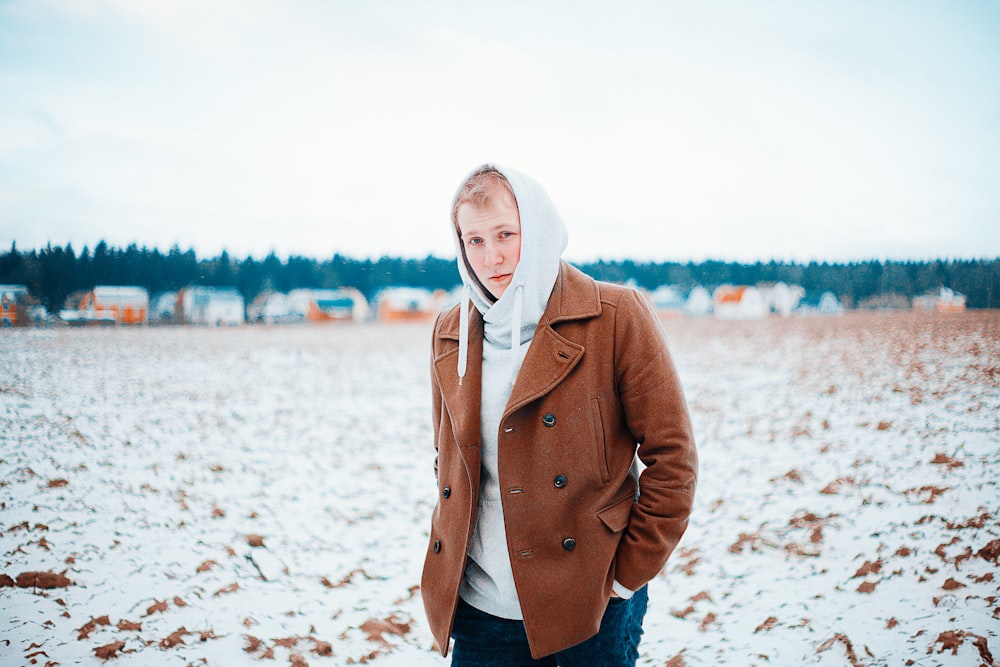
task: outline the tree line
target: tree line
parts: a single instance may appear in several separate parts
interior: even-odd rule
[[[70,244],[20,252],[14,243],[8,252],[0,254],[0,283],[23,285],[52,312],[64,307],[68,295],[100,285],[128,285],[145,287],[151,294],[177,290],[190,285],[236,287],[249,303],[264,291],[286,292],[300,287],[321,288],[355,287],[370,299],[384,286],[407,286],[449,290],[460,283],[454,260],[428,256],[421,259],[390,257],[359,259],[337,254],[327,260],[292,255],[283,261],[273,253],[262,259],[235,259],[224,251],[217,257],[199,258],[193,249],[182,250],[176,245],[165,252],[132,244],[123,249],[110,247],[102,240],[92,250],[85,246],[78,254]],[[710,289],[722,284],[748,284],[783,282],[802,286],[809,296],[831,291],[848,307],[881,295],[896,295],[911,298],[946,286],[966,295],[968,308],[1000,308],[1000,258],[914,261],[870,260],[845,263],[809,262],[668,262],[602,261],[575,264],[584,272],[600,280],[632,284],[649,289],[668,284],[686,289],[698,284]]]

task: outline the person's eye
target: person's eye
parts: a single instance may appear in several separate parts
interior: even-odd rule
[[[479,245],[482,243],[482,239],[477,237],[472,237],[467,240],[467,245],[472,246]]]
[[[504,239],[512,237],[516,235],[516,232],[506,231],[505,232],[501,232],[500,237],[500,238]]]

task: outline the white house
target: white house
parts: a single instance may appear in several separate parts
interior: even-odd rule
[[[179,300],[181,317],[185,323],[201,325],[220,326],[226,325],[230,326],[243,324],[245,320],[244,299],[240,292],[234,288],[191,286],[181,290]]]

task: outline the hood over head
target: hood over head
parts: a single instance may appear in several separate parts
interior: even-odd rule
[[[458,270],[463,282],[463,295],[460,304],[459,376],[464,376],[467,360],[468,328],[468,300],[472,302],[483,317],[485,336],[494,344],[511,347],[515,376],[521,361],[520,346],[530,340],[543,313],[559,272],[560,258],[568,243],[567,230],[555,206],[541,185],[529,176],[515,170],[492,163],[485,163],[466,175],[452,200],[452,211],[464,185],[479,172],[492,168],[506,178],[514,194],[520,222],[520,258],[507,288],[499,299],[495,299],[478,281],[466,260],[458,230],[453,227],[453,237],[456,245]]]

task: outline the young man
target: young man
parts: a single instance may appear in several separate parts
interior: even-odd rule
[[[452,204],[452,220],[464,288],[461,304],[440,314],[434,328],[432,373],[433,417],[439,494],[422,579],[422,593],[431,630],[444,655],[454,638],[453,665],[601,665],[634,665],[647,598],[646,583],[661,571],[686,528],[696,483],[697,457],[685,401],[658,322],[645,300],[633,290],[594,281],[560,259],[568,238],[559,213],[539,184],[514,170],[484,164],[464,180]]]

